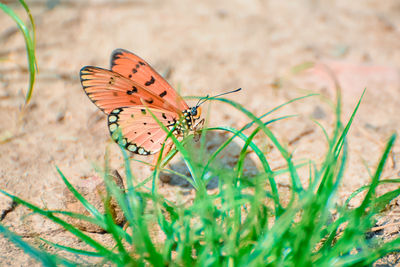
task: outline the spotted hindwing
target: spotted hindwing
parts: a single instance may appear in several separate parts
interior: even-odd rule
[[[134,81],[138,84],[154,93],[156,95],[160,97],[166,102],[180,111],[186,110],[188,107],[186,103],[164,78],[155,71],[148,63],[138,56],[124,49],[117,49],[113,51],[111,58],[111,70],[120,74]]]
[[[171,129],[174,126],[178,119],[177,114],[172,112],[153,108],[147,108],[143,106],[136,106],[132,107],[123,107],[112,110],[108,116],[108,125],[111,136],[113,140],[130,152],[142,155],[146,155],[153,154],[160,150],[167,134],[158,124],[156,120],[152,117],[151,112],[163,124]]]

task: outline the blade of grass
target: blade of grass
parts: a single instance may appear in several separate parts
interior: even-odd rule
[[[375,190],[379,183],[379,180],[390,151],[396,138],[396,134],[393,134],[387,143],[386,147],[374,175],[369,189],[360,206],[355,209],[347,216],[348,224],[344,230],[342,236],[336,243],[334,247],[330,249],[326,256],[330,259],[334,259],[334,255],[339,255],[344,253],[344,251],[348,251],[358,245],[363,245],[367,250],[366,243],[362,241],[365,240],[365,232],[369,230],[373,226],[374,222],[373,217],[377,214],[378,210],[376,209],[370,209],[367,213],[366,209],[370,207],[375,195]]]
[[[35,45],[34,28],[35,28],[31,14],[29,8],[23,0],[20,0],[21,5],[22,4],[28,15],[32,24],[33,32],[33,37],[32,39],[31,34],[28,28],[16,13],[10,8],[6,5],[0,2],[0,8],[14,20],[21,31],[24,37],[27,52],[29,71],[30,74],[28,91],[27,91],[25,99],[25,104],[29,103],[31,98],[36,75],[37,67],[35,52]]]
[[[273,143],[287,163],[290,171],[293,185],[293,190],[298,194],[305,190],[302,188],[300,180],[296,170],[293,165],[292,161],[291,156],[283,146],[279,142],[275,136],[264,124],[261,120],[260,120],[253,114],[238,103],[232,101],[224,98],[209,98],[215,100],[226,103],[240,111],[248,117],[257,124]]]
[[[236,130],[233,136],[231,137],[220,146],[213,154],[210,158],[209,161],[204,169],[205,170],[206,170],[209,164],[209,162],[213,160],[230,142],[241,133],[245,130],[251,127],[255,123],[254,119],[253,121],[249,123],[244,126],[239,130]],[[286,102],[280,105],[265,113],[259,117],[257,118],[260,120],[266,116],[293,102],[298,101],[312,96],[319,95],[317,94],[310,94],[308,95],[296,98],[292,100]],[[268,166],[264,166],[265,171],[268,173]],[[272,120],[268,123],[271,123],[275,121],[275,120]],[[202,178],[205,174],[205,172],[203,171]],[[259,159],[263,162],[265,162],[265,160],[264,160]],[[280,118],[276,119],[276,120],[280,120],[278,119]],[[210,100],[212,100],[211,97]],[[213,128],[208,128],[211,129]]]
[[[361,216],[363,212],[364,212],[368,205],[372,200],[372,196],[375,194],[375,190],[379,183],[379,179],[382,173],[387,159],[396,139],[397,135],[393,134],[390,138],[383,154],[377,168],[370,186],[368,191],[362,203],[356,210],[356,215],[357,215]]]
[[[340,152],[344,142],[346,136],[354,119],[356,112],[357,112],[362,100],[364,95],[366,91],[366,89],[365,88],[353,112],[345,128],[340,136],[338,141],[335,147],[335,157],[337,158]]]
[[[379,197],[374,200],[374,209],[376,209],[378,211],[382,211],[385,207],[385,206],[389,204],[392,200],[400,195],[400,189],[397,189],[386,193]]]
[[[117,263],[120,262],[118,255],[109,250],[105,247],[72,225],[57,217],[53,215],[53,213],[42,209],[15,196],[6,192],[6,191],[0,189],[0,193],[1,193],[9,197],[14,201],[25,206],[30,209],[34,212],[39,214],[58,224],[87,244],[95,249],[105,257],[110,259]]]
[[[20,4],[22,5],[26,12],[29,18],[30,23],[32,28],[32,36],[33,46],[35,49],[36,45],[36,28],[34,20],[32,15],[28,6],[24,0],[19,0]],[[37,71],[37,66],[35,61],[35,66]]]
[[[347,199],[344,204],[345,206],[349,206],[351,200],[363,191],[367,189],[372,185],[370,184],[361,187],[352,193]],[[386,180],[379,180],[378,185],[382,184],[399,183],[400,183],[400,179],[388,179]]]
[[[250,142],[249,145],[253,150],[259,158],[262,165],[266,171],[266,175],[271,187],[272,195],[273,196],[276,213],[279,215],[283,210],[282,206],[281,206],[279,198],[279,194],[276,183],[274,179],[275,176],[268,163],[263,152],[252,142]],[[205,130],[220,130],[232,133],[240,138],[245,142],[248,137],[241,132],[233,128],[229,127],[212,127]],[[229,139],[221,145],[211,156],[217,157],[215,156],[230,143],[227,142],[231,139]]]
[[[71,262],[69,262],[69,261],[58,256],[54,255],[35,248],[26,242],[19,236],[10,231],[5,227],[1,224],[0,225],[0,233],[1,233],[12,242],[20,247],[23,251],[43,264],[43,266],[57,266],[58,264],[62,264],[68,266],[74,266],[76,265]]]
[[[370,249],[362,251],[354,255],[347,255],[342,257],[338,257],[333,266],[369,266],[373,264],[377,260],[390,253],[395,252],[400,252],[400,238],[396,238],[395,240],[390,241],[375,248]]]
[[[244,159],[246,156],[246,152],[250,144],[254,138],[255,136],[261,129],[260,127],[257,127],[250,135],[245,141],[245,143],[239,155],[239,159],[238,160],[236,170],[237,168],[237,173],[236,175],[238,179],[240,179],[243,173],[244,163]],[[274,122],[289,118],[296,117],[295,115],[290,115],[292,116],[285,116],[266,122],[265,125],[268,125]],[[255,146],[254,143],[253,146]]]
[[[161,266],[163,261],[162,259],[162,255],[160,255],[154,246],[149,234],[146,221],[142,214],[141,204],[138,196],[131,181],[128,185],[132,188],[126,194],[122,194],[117,186],[107,182],[106,185],[108,184],[108,188],[110,191],[111,195],[115,197],[125,216],[129,223],[129,225],[132,229],[132,240],[137,242],[133,243],[137,249],[137,253],[148,260],[155,266]],[[130,179],[131,172],[130,165],[130,161],[128,156],[125,150],[121,146],[121,151],[124,157],[125,165],[127,176],[127,180]],[[125,201],[125,196],[128,201]]]
[[[61,171],[56,165],[56,169],[62,179],[67,187],[70,191],[82,204],[86,209],[89,212],[99,221],[104,221],[104,218],[102,214],[91,204],[74,188]]]
[[[86,256],[95,257],[103,257],[103,255],[97,252],[90,251],[78,249],[66,246],[61,245],[42,238],[38,238],[42,241],[51,246],[55,248],[69,252],[73,254],[78,254]],[[73,266],[75,266],[74,264]]]

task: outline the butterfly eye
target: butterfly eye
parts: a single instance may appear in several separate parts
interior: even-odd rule
[[[193,119],[195,119],[195,120],[200,118],[201,112],[201,108],[199,107],[193,107],[191,111],[191,116],[192,114]]]

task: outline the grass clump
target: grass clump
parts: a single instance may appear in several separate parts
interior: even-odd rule
[[[103,263],[110,262],[119,266],[270,266],[362,266],[372,264],[378,259],[400,248],[400,238],[382,244],[378,238],[368,238],[367,234],[375,224],[375,216],[394,198],[399,195],[400,190],[395,190],[379,197],[375,194],[377,186],[381,183],[380,178],[386,161],[397,136],[390,136],[370,184],[357,191],[343,204],[336,202],[347,159],[347,146],[346,137],[361,100],[357,104],[348,122],[344,125],[341,120],[340,93],[336,105],[336,119],[334,132],[330,135],[322,128],[325,134],[328,148],[321,165],[309,163],[309,187],[303,187],[297,171],[302,164],[295,164],[289,153],[268,128],[268,124],[287,117],[264,121],[269,112],[259,118],[239,104],[223,98],[216,98],[212,100],[223,102],[240,111],[250,119],[249,123],[241,129],[225,127],[205,128],[204,132],[215,130],[227,131],[234,134],[212,154],[208,155],[202,150],[196,151],[196,155],[207,155],[200,159],[192,155],[187,147],[170,135],[188,168],[192,177],[181,176],[189,181],[195,189],[194,203],[183,205],[172,203],[157,192],[157,181],[165,163],[160,158],[153,173],[148,179],[153,181],[151,189],[136,181],[130,166],[130,159],[123,149],[127,186],[124,191],[114,183],[107,164],[102,172],[110,196],[104,200],[107,208],[111,197],[116,200],[125,216],[127,223],[125,229],[115,224],[110,210],[106,208],[105,214],[100,213],[75,190],[59,169],[58,172],[69,189],[92,215],[88,216],[69,212],[44,210],[6,192],[0,191],[17,202],[59,224],[89,246],[87,250],[72,248],[44,241],[59,249],[78,255],[101,258]],[[60,214],[77,218],[99,225],[113,237],[114,245],[108,246],[99,242],[59,217]],[[278,172],[271,169],[264,153],[252,140],[257,133],[262,133],[274,144],[286,162],[287,168]],[[71,265],[76,264],[66,259],[37,250],[1,226],[0,230],[28,253],[46,265],[57,264]],[[235,169],[222,168],[215,163],[217,156],[236,138],[241,138],[244,143]],[[261,169],[255,177],[246,178],[243,173],[245,156],[249,147],[254,151],[261,163]],[[291,199],[283,205],[282,197],[274,179],[283,173],[291,177]],[[363,190],[367,192],[361,204],[355,208],[348,208],[348,201]],[[206,187],[210,177],[218,177],[218,192],[210,194]],[[161,243],[151,236],[155,226],[162,232],[164,239]],[[252,126],[254,130],[247,136],[242,132]]]

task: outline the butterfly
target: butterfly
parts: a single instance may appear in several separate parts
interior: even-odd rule
[[[135,154],[146,155],[153,154],[160,150],[167,135],[154,118],[152,114],[169,129],[173,131],[175,135],[180,136],[194,130],[196,121],[200,118],[200,109],[199,105],[190,108],[183,99],[162,76],[157,73],[147,62],[138,56],[124,49],[115,49],[111,56],[111,70],[90,66],[83,67],[80,71],[80,78],[83,89],[92,102],[107,115],[108,126],[112,139],[127,150]]]
[[[112,52],[111,59],[111,70],[90,66],[83,67],[80,71],[80,78],[83,89],[92,102],[107,115],[108,127],[112,139],[127,150],[133,153],[143,155],[152,155],[160,150],[167,136],[167,132],[163,130],[153,117],[154,116],[176,136],[180,137],[196,130],[203,120],[196,125],[196,121],[200,119],[201,112],[200,105],[208,100],[208,96],[204,99],[200,99],[195,106],[189,107],[183,99],[162,76],[155,71],[147,62],[138,56],[124,49],[117,49]],[[169,141],[170,146],[173,141]]]

